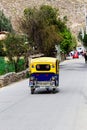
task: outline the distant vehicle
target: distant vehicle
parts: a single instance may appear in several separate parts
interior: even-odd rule
[[[68,54],[72,56],[74,55],[74,51],[72,51]]]
[[[55,89],[59,86],[59,62],[56,58],[48,57],[41,57],[39,58],[31,59],[30,64],[30,76],[29,85],[31,89],[31,94],[34,94],[35,89],[39,87],[39,88],[42,87],[46,89],[48,91],[51,87],[54,93]]]
[[[66,60],[71,60],[72,59],[75,52],[76,51],[70,51],[68,55],[66,56]]]
[[[71,60],[72,58],[72,54],[70,53],[66,56],[66,60]]]
[[[75,58],[79,58],[79,55],[77,51],[75,51],[73,56],[73,60]]]
[[[84,52],[84,47],[80,46],[82,47],[77,47],[76,49],[79,55],[82,55]]]

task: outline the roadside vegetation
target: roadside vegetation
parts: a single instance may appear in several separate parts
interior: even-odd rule
[[[1,75],[11,72],[15,72],[15,65],[13,63],[9,62],[4,58],[6,57],[0,57],[0,75]],[[19,71],[25,70],[24,69],[24,59],[20,59],[18,63],[18,67]]]
[[[66,15],[63,19],[60,19],[59,12],[60,11],[47,5],[44,5],[39,8],[40,9],[34,8],[25,8],[23,17],[19,19],[19,28],[20,28],[22,33],[20,34],[16,33],[13,28],[10,20],[4,15],[3,11],[0,11],[0,31],[7,31],[8,33],[6,36],[5,40],[0,41],[0,57],[1,55],[0,62],[1,60],[0,65],[3,67],[0,67],[0,74],[5,74],[3,73],[13,71],[18,72],[27,68],[28,66],[28,59],[29,55],[36,52],[38,53],[42,53],[46,56],[50,56],[55,57],[56,53],[56,50],[55,45],[60,45],[61,53],[66,54],[74,48],[76,47],[76,42],[75,38],[70,31],[66,25],[67,19]],[[4,60],[5,59],[1,57],[6,57],[9,59],[5,62]],[[21,61],[21,57],[23,58]]]
[[[82,38],[83,44],[87,51],[87,34],[85,33],[83,40]]]
[[[55,45],[60,45],[61,49],[61,52],[66,53],[67,53],[72,50],[72,49],[76,47],[76,41],[74,37],[72,35],[70,31],[66,25],[67,19],[66,15],[61,21],[59,14],[59,10],[56,9],[51,7],[51,6],[44,5],[39,8],[40,9],[35,8],[31,9],[32,8],[27,8],[24,10],[24,14],[23,18],[20,21],[20,26],[23,32],[27,34],[29,41],[30,42],[32,46],[36,46],[39,52],[43,53],[47,56],[54,56],[55,49]]]
[[[87,50],[87,35],[85,29],[83,33],[83,35],[81,31],[79,32],[78,37],[78,38],[82,43],[86,50]]]
[[[5,16],[3,12],[4,11],[0,11],[0,33],[2,31],[13,32],[13,29],[10,19]]]

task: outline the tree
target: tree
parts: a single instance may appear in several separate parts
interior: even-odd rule
[[[34,9],[28,8],[27,7],[24,11],[24,16],[21,20],[21,24],[20,25],[24,33],[26,33],[28,35],[29,43],[31,43],[32,47],[37,45],[38,51],[43,53],[47,56],[54,56],[55,46],[56,45],[61,44],[61,47],[62,51],[66,52],[70,50],[73,43],[73,37],[72,37],[70,32],[67,28],[66,24],[67,18],[66,16],[63,21],[59,18],[59,11],[57,9],[50,7],[52,6],[46,5],[44,5],[39,8],[40,9],[32,8]]]
[[[62,38],[57,32],[56,34],[56,30],[55,26],[51,25],[51,26],[46,27],[48,28],[43,29],[41,33],[39,34],[40,38],[40,43],[41,45],[39,47],[41,51],[42,49],[42,54],[43,52],[45,56],[55,56],[54,49],[55,51],[55,45],[59,44]]]
[[[29,50],[30,49],[28,44],[26,44],[26,40],[25,36],[20,35],[16,34],[8,34],[7,38],[5,39],[3,44],[5,45],[6,55],[9,59],[10,62],[14,64],[15,68],[15,72],[18,72],[19,71],[18,64],[19,61],[21,56],[27,57],[26,56],[26,55]]]
[[[3,41],[0,40],[0,56],[4,56],[5,55],[4,50]]]
[[[0,32],[5,31],[9,32],[13,32],[13,29],[10,19],[8,18],[4,15],[3,11],[0,11]],[[0,56],[4,56],[5,55],[4,51],[3,40],[0,40]]]
[[[4,31],[13,32],[13,29],[10,19],[5,16],[3,12],[4,11],[0,11],[0,31]]]
[[[83,46],[87,49],[87,35],[85,31],[83,29],[83,35],[81,30],[78,35],[78,39],[82,42]]]
[[[72,35],[69,29],[65,28],[65,29],[62,34],[63,36],[63,40],[60,45],[61,47],[62,53],[63,51],[66,55],[67,54],[72,50],[75,48],[76,48],[77,44],[75,37],[73,36]]]
[[[28,8],[24,10],[24,17],[21,21],[21,26],[24,32],[27,34],[29,39],[29,44],[30,42],[32,46],[37,46],[39,52],[41,52],[48,56],[50,56],[54,55],[55,44],[59,44],[61,40],[61,36],[58,33],[56,29],[56,23],[55,25],[57,18],[57,10],[52,8],[53,7],[47,6],[41,6],[39,10],[35,8],[31,9],[32,8]]]
[[[87,46],[87,34],[85,34],[84,37],[85,38],[81,40],[83,40],[83,44],[86,48]]]

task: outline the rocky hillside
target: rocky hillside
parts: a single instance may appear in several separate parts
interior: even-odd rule
[[[12,23],[15,29],[18,31],[17,25],[18,27],[18,23],[17,21],[18,17],[21,17],[23,13],[23,10],[27,7],[35,7],[33,6],[39,7],[39,6],[44,4],[51,5],[51,6],[59,9],[60,15],[61,18],[65,16],[67,16],[68,20],[68,23],[67,23],[69,27],[70,27],[73,32],[73,33],[77,33],[80,29],[81,28],[84,26],[85,26],[85,10],[87,7],[87,0],[0,0],[0,9],[4,11],[5,15],[6,15],[11,18]]]

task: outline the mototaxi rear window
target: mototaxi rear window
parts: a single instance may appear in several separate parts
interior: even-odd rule
[[[37,64],[36,66],[36,70],[41,71],[49,71],[50,69],[50,65],[48,64]]]

